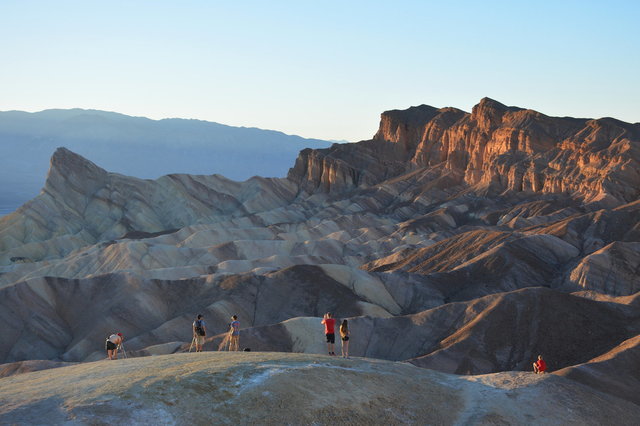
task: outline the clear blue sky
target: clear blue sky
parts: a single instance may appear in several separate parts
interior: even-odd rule
[[[203,119],[227,124],[274,129],[307,137],[354,140],[368,139],[375,132],[381,111],[426,103],[437,107],[454,106],[468,111],[485,95],[507,104],[535,109],[547,114],[592,117],[612,116],[627,121],[640,122],[640,2],[636,1],[372,1],[143,1],[54,1],[4,0],[0,4],[0,110],[36,111],[49,108],[95,108],[154,118],[177,117]]]

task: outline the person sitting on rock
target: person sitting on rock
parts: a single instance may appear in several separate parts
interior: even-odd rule
[[[327,312],[324,316],[321,324],[325,324],[325,333],[329,356],[335,356],[334,348],[335,340],[335,333],[334,329],[336,320],[333,318],[331,313]]]
[[[534,373],[539,374],[544,374],[547,368],[546,363],[543,359],[542,355],[538,355],[538,360],[535,362],[533,364]]]
[[[193,336],[193,340],[195,343],[196,348],[196,352],[202,352],[205,338],[206,334],[206,325],[202,314],[197,315],[197,319],[193,322],[192,326]]]
[[[111,334],[106,340],[105,347],[106,345],[107,355],[109,360],[116,360],[118,352],[119,345],[123,342],[124,338],[123,339],[123,334],[119,332],[119,333],[115,334]]]
[[[230,333],[229,347],[229,351],[239,351],[239,340],[240,324],[237,319],[237,315],[234,315],[231,317],[232,321],[230,324],[230,328],[229,335]]]

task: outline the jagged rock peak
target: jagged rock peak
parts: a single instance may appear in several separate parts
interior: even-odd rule
[[[64,177],[71,175],[84,175],[88,177],[92,177],[101,176],[107,173],[106,171],[89,160],[79,155],[64,147],[59,147],[53,154],[50,161],[50,167],[47,178],[47,183],[60,175]]]
[[[78,154],[64,147],[58,147],[52,156],[51,161],[51,165],[57,165],[65,163],[89,163],[95,165],[94,163]]]
[[[449,127],[459,120],[469,115],[468,113],[452,107],[447,107],[438,109],[427,105],[421,105],[416,107],[412,107],[406,110],[393,110],[382,113],[378,132],[374,135],[373,140],[381,142],[392,142],[403,148],[405,153],[414,152],[417,146],[433,128],[443,129]]]
[[[105,184],[108,178],[109,173],[92,162],[81,156],[65,148],[62,147],[57,149],[52,156],[50,162],[50,168],[42,191],[51,195],[54,199],[65,200],[75,211],[81,211],[85,208],[88,201],[87,194],[92,194]]]
[[[437,116],[440,110],[434,107],[426,105],[411,107],[405,110],[394,110],[386,111],[382,113],[378,132],[373,137],[374,140],[381,140],[404,144],[408,149],[411,142],[420,138],[420,134],[425,124]]]
[[[421,104],[423,105],[409,107],[408,109],[402,110],[396,109],[383,112],[381,115],[399,120],[405,122],[417,122],[421,124],[432,118],[438,113],[439,109],[425,104]]]
[[[476,121],[481,128],[488,129],[499,126],[505,113],[519,111],[523,109],[516,107],[509,107],[497,101],[487,97],[481,99],[479,103],[473,107],[472,111],[471,118]]]
[[[509,111],[518,111],[523,109],[521,108],[512,106],[508,106],[498,101],[488,97],[485,97],[480,100],[478,104],[475,105],[472,110],[472,115],[478,110],[491,110],[504,112]]]
[[[426,126],[440,116],[448,115],[450,119],[446,120],[446,128],[461,118],[469,116],[469,114],[459,109],[451,107],[437,108],[425,104],[411,107],[405,110],[390,110],[382,113],[378,132],[374,135],[373,139],[399,143],[403,145],[408,149],[414,148],[423,137]],[[508,106],[488,97],[484,97],[473,108],[470,117],[477,123],[480,128],[488,129],[501,125],[503,115],[508,112],[526,111],[520,107]],[[529,111],[533,114],[540,114],[534,111]],[[451,121],[451,117],[456,118]]]

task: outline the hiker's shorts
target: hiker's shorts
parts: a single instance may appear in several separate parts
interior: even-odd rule
[[[335,344],[335,334],[333,333],[329,333],[327,334],[326,335],[326,339],[327,343]]]
[[[205,336],[196,335],[196,344],[200,346],[202,346],[203,345],[205,340]]]
[[[117,349],[117,345],[112,342],[109,340],[107,340],[106,343],[106,350],[113,350]]]

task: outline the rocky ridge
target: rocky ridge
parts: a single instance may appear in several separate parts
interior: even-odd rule
[[[632,424],[640,415],[640,408],[629,401],[602,393],[574,381],[554,375],[539,376],[530,373],[512,372],[470,377],[449,375],[405,364],[356,359],[344,360],[300,354],[254,353],[229,354],[219,353],[203,353],[140,358],[120,361],[117,368],[104,361],[28,373],[0,379],[0,423],[40,423],[44,417],[49,424],[77,423],[178,424],[210,423],[225,424],[251,423],[270,424],[443,424],[461,425],[468,424]]]
[[[66,149],[55,151],[43,193],[0,222],[0,363],[37,359],[72,362],[102,358],[102,338],[115,329],[125,332],[131,354],[161,354],[187,350],[193,314],[205,313],[212,334],[224,333],[230,314],[240,315],[244,342],[258,349],[316,353],[324,352],[318,317],[327,311],[351,320],[354,330],[353,349],[358,355],[410,362],[442,371],[469,374],[528,369],[537,352],[548,354],[553,370],[588,363],[639,334],[636,295],[639,289],[640,237],[639,125],[604,119],[557,118],[483,99],[470,114],[453,108],[418,107],[383,113],[379,130],[372,140],[302,152],[286,179],[253,178],[239,183],[217,176],[170,175],[151,181],[110,173]],[[412,338],[396,341],[399,328]],[[214,349],[219,335],[207,344]]]
[[[403,111],[393,110],[382,114],[379,130],[371,141],[355,145],[334,146],[328,149],[303,151],[289,177],[302,184],[306,189],[345,190],[360,186],[372,186],[400,170],[431,168],[457,182],[496,192],[508,191],[557,194],[567,193],[588,203],[600,202],[609,207],[637,200],[640,186],[640,123],[631,124],[608,118],[593,120],[550,117],[535,111],[506,106],[489,98],[483,98],[470,114],[454,108],[438,109],[424,105]],[[385,159],[381,162],[375,162],[372,174],[371,157]],[[376,172],[375,165],[384,168],[385,173]]]
[[[325,148],[332,142],[308,139],[273,131],[242,127],[233,127],[211,122],[191,119],[170,119],[154,120],[98,110],[58,109],[31,113],[16,111],[0,111],[0,200],[0,215],[9,214],[37,195],[42,187],[50,157],[57,147],[63,146],[98,163],[107,170],[142,178],[155,178],[170,173],[210,174],[217,173],[234,180],[244,180],[254,176],[283,177],[303,147]]]

